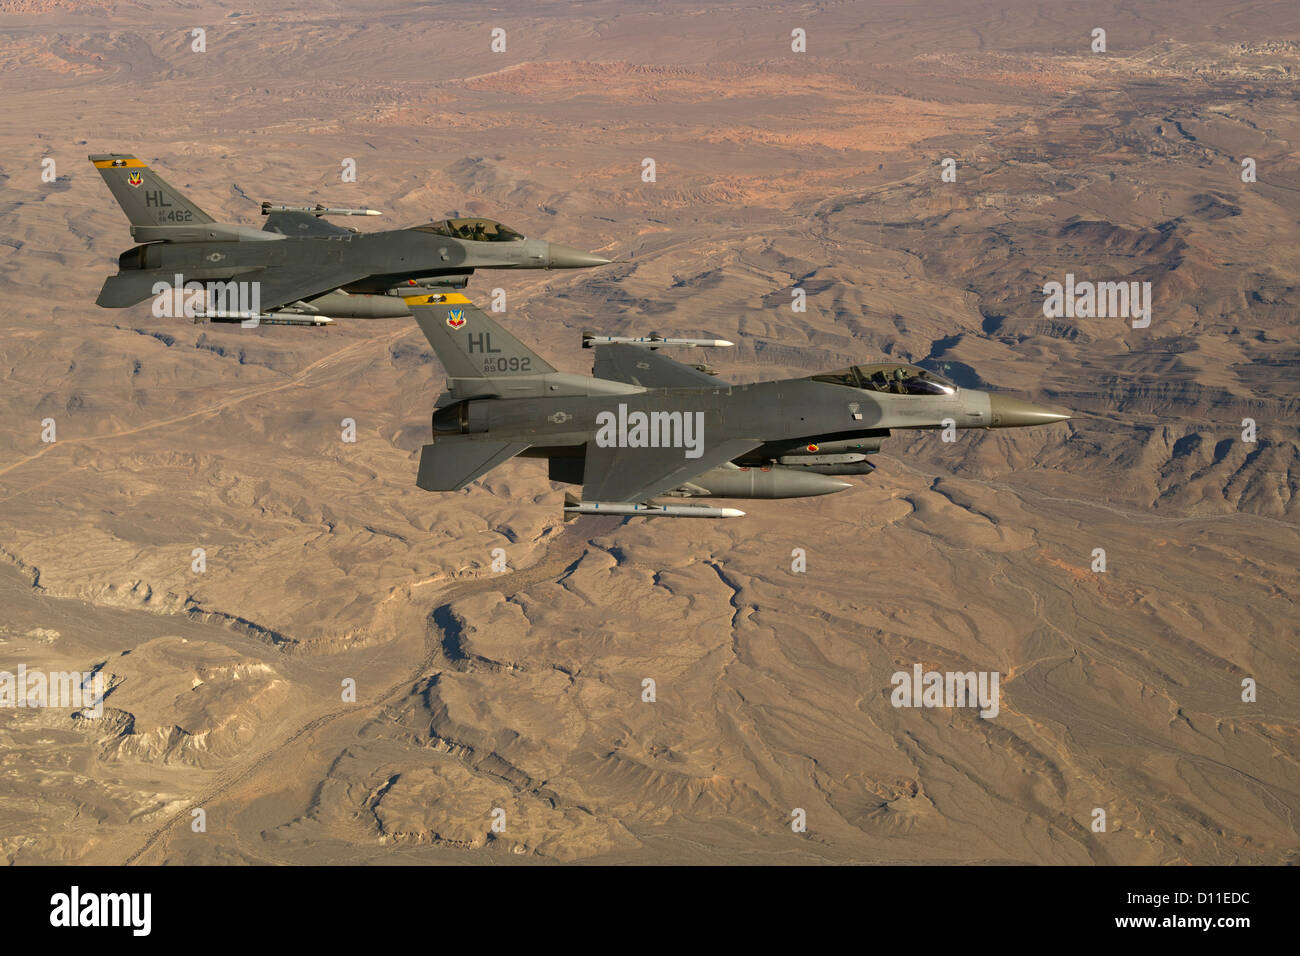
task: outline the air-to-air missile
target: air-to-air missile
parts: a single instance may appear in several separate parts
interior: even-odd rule
[[[402,297],[436,288],[463,288],[476,269],[573,269],[605,265],[611,260],[575,248],[526,237],[499,222],[479,217],[447,219],[409,228],[365,233],[324,221],[327,216],[379,216],[377,209],[263,204],[264,228],[217,222],[134,155],[101,153],[90,157],[130,222],[132,238],[139,244],[120,255],[118,275],[108,276],[96,301],[101,307],[124,308],[180,287],[207,293],[200,307],[186,314],[218,321],[260,320],[260,324],[327,325],[337,318],[390,318],[410,316]],[[238,307],[226,309],[227,296],[237,297]]]
[[[683,347],[687,348],[704,347],[732,347],[734,343],[724,339],[680,338],[665,338],[656,333],[641,337],[624,337],[601,335],[585,330],[582,335],[582,348],[592,348],[602,345],[622,344],[653,349],[665,347]]]
[[[654,501],[657,497],[780,499],[837,493],[852,486],[843,478],[870,474],[875,468],[869,460],[893,430],[1020,427],[1065,421],[1070,414],[998,394],[960,387],[937,373],[900,361],[866,364],[795,379],[733,386],[699,367],[678,363],[657,351],[673,340],[650,336],[627,340],[584,332],[583,345],[595,349],[593,376],[561,373],[475,306],[461,293],[411,295],[406,301],[447,373],[447,389],[434,404],[431,439],[420,454],[417,486],[430,491],[457,491],[514,456],[546,458],[550,480],[583,486],[582,499],[566,496],[565,519],[584,514],[717,518],[741,516],[741,510]],[[718,339],[681,339],[682,345],[721,344]]]
[[[593,502],[582,501],[566,491],[564,509],[566,521],[583,514],[598,515],[685,517],[727,518],[744,516],[745,512],[735,508],[719,508],[699,506],[655,503]]]

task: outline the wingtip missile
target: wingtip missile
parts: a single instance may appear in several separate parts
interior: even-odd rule
[[[705,348],[717,347],[718,348],[733,347],[734,343],[726,339],[666,338],[655,333],[640,337],[627,337],[600,335],[590,331],[583,331],[582,348],[591,348],[602,345],[623,344],[655,349],[660,347]]]
[[[206,322],[214,324],[240,324],[250,328],[262,325],[273,325],[319,327],[335,325],[334,319],[323,315],[300,315],[281,313],[254,313],[250,312],[216,313],[196,312],[194,318],[196,324]]]
[[[746,512],[736,508],[672,504],[625,502],[596,502],[580,500],[566,492],[564,510],[565,521],[570,521],[581,515],[611,515],[622,516],[707,518],[714,519],[744,517]]]
[[[351,208],[329,207],[319,204],[312,206],[294,206],[264,202],[261,206],[261,215],[268,215],[277,212],[295,212],[319,216],[379,216],[383,214],[378,210],[367,208]]]

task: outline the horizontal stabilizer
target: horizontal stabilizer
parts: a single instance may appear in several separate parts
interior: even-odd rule
[[[452,437],[422,446],[417,482],[419,488],[429,491],[458,491],[474,480],[528,448],[528,443],[506,442]]]
[[[107,277],[96,300],[97,305],[106,308],[124,308],[153,297],[154,282],[157,281],[154,273],[126,273]]]

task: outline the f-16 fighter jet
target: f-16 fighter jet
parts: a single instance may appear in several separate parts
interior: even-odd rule
[[[550,480],[582,486],[582,498],[566,495],[565,515],[604,514],[719,518],[743,515],[738,509],[679,503],[690,498],[776,499],[823,495],[851,487],[844,477],[869,475],[875,468],[867,459],[895,429],[998,428],[1051,424],[1071,416],[999,394],[963,388],[928,370],[898,362],[859,365],[809,377],[731,386],[699,367],[680,363],[659,352],[670,341],[683,345],[719,345],[719,340],[645,338],[598,345],[602,338],[586,333],[583,341],[595,349],[594,377],[561,373],[458,293],[437,293],[408,297],[406,301],[447,373],[447,390],[435,403],[432,441],[421,449],[417,486],[430,491],[457,491],[514,456],[547,458]]]
[[[436,287],[462,288],[475,269],[569,269],[606,265],[610,260],[578,249],[524,236],[501,223],[482,218],[449,219],[404,229],[364,233],[324,221],[328,215],[380,215],[374,210],[279,206],[263,202],[264,228],[218,223],[135,156],[120,154],[89,155],[130,222],[132,238],[140,243],[119,256],[119,274],[107,278],[96,302],[103,307],[120,309],[159,295],[164,287],[217,288],[223,294],[236,284],[241,288],[240,308],[211,316],[234,321],[259,317],[282,324],[325,325],[333,318],[383,318],[409,316],[401,296]],[[253,295],[241,295],[246,286]]]

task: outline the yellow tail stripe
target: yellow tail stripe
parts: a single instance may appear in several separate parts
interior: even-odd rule
[[[437,304],[470,305],[471,301],[465,295],[458,293],[437,293],[408,296],[402,296],[403,300],[409,305],[420,304]]]

